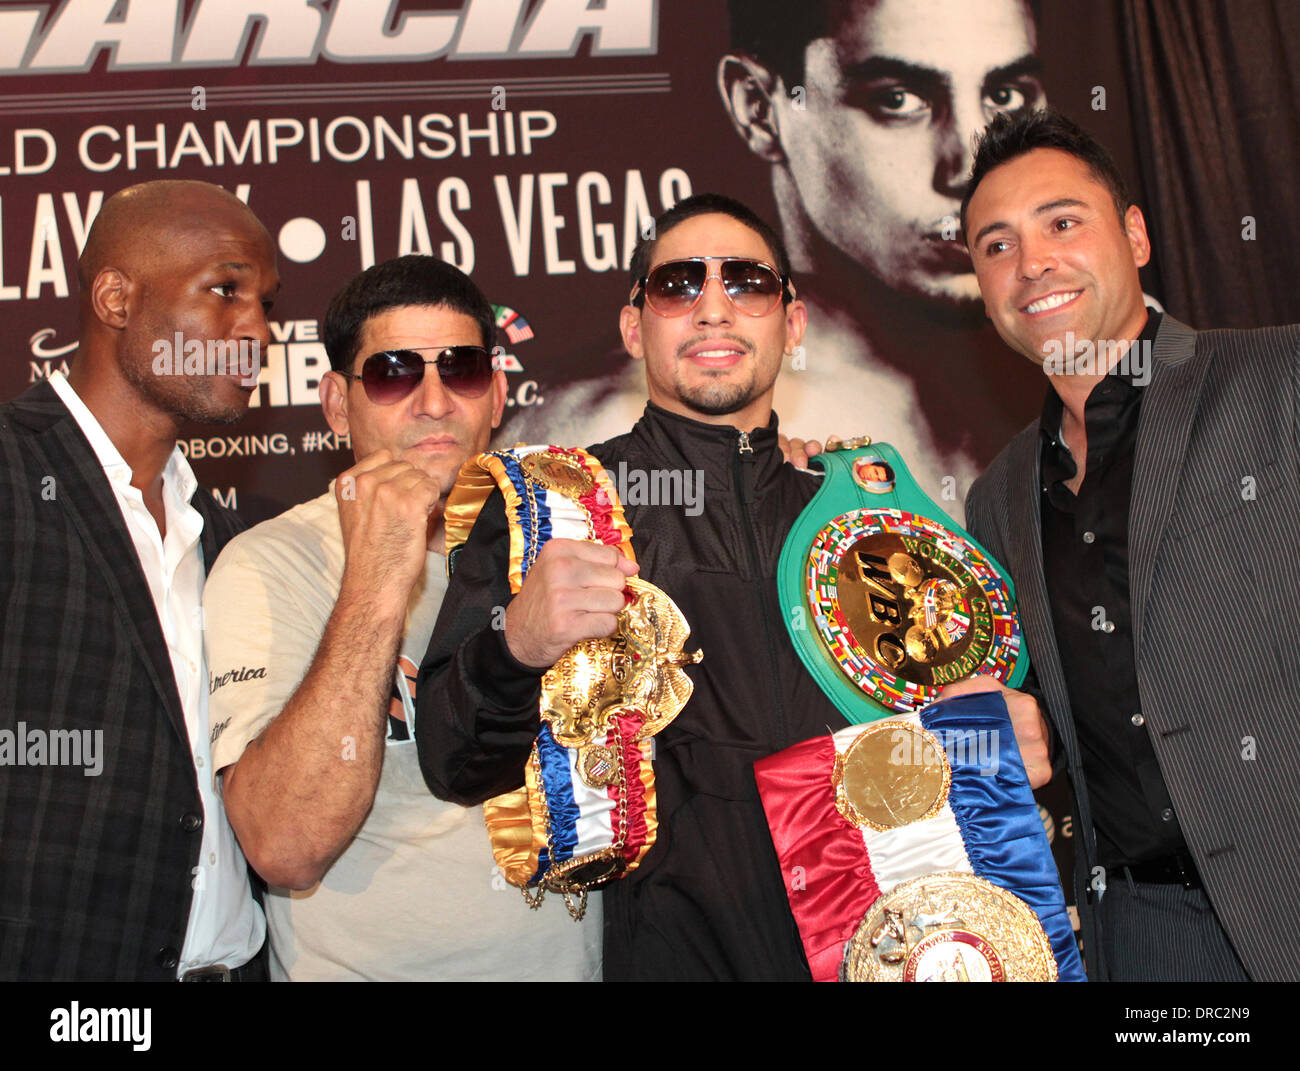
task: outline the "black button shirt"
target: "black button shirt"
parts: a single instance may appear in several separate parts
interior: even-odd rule
[[[1093,390],[1085,405],[1087,456],[1085,476],[1076,496],[1066,485],[1078,468],[1060,436],[1063,403],[1050,387],[1041,418],[1041,513],[1045,575],[1065,678],[1070,694],[1096,832],[1099,864],[1111,869],[1187,851],[1145,724],[1138,687],[1130,612],[1128,527],[1134,461],[1143,394],[1137,371],[1150,371],[1150,361],[1107,375]],[[1153,343],[1161,315],[1151,310],[1137,344]]]

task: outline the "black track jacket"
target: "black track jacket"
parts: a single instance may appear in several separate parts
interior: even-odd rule
[[[703,662],[686,668],[696,687],[685,709],[656,739],[655,767],[660,822],[657,842],[635,872],[604,887],[604,975],[606,980],[798,980],[810,977],[780,872],[755,785],[751,764],[766,755],[847,724],[798,659],[785,630],[774,577],[787,531],[817,489],[819,479],[784,462],[777,443],[776,418],[752,433],[696,422],[650,405],[630,433],[590,449],[610,473],[632,487],[633,471],[703,471],[702,512],[688,517],[686,505],[624,504],[641,573],[677,601],[693,631],[687,649],[703,648]],[[493,608],[508,604],[508,542],[502,495],[494,490],[461,552],[419,677],[416,737],[423,774],[437,797],[469,806],[522,785],[524,767],[538,726],[539,672],[522,666],[508,652],[502,630],[492,628]]]

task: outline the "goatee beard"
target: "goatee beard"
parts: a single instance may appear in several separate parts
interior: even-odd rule
[[[753,401],[753,385],[752,381],[744,384],[723,384],[699,387],[689,391],[679,388],[678,395],[682,402],[699,413],[710,416],[725,416],[743,409]]]

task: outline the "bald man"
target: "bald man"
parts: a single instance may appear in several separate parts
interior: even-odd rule
[[[0,603],[6,613],[0,644],[0,980],[254,980],[264,972],[264,918],[213,782],[200,600],[205,574],[223,544],[243,526],[197,484],[175,441],[184,420],[229,424],[245,413],[268,334],[266,315],[279,285],[271,236],[246,206],[218,187],[196,182],[155,182],[128,188],[107,201],[95,221],[79,264],[79,345],[66,379],[57,373],[0,408]]]

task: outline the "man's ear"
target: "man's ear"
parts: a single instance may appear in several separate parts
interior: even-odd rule
[[[496,369],[493,374],[492,385],[493,397],[492,420],[491,426],[494,430],[499,427],[502,419],[507,397],[508,387],[506,373],[500,369]]]
[[[326,373],[321,379],[318,387],[324,416],[335,435],[341,437],[349,434],[349,424],[347,404],[347,390],[351,382],[339,373],[333,371]]]
[[[783,92],[781,80],[756,61],[745,55],[729,54],[720,59],[717,76],[719,93],[737,131],[753,153],[772,163],[784,162],[785,156],[780,141],[778,122],[773,104],[774,94]]]
[[[1143,214],[1137,205],[1130,205],[1125,214],[1124,218],[1126,235],[1129,240],[1136,266],[1140,268],[1149,262],[1151,247]]]
[[[122,329],[126,325],[128,318],[127,304],[129,295],[133,287],[130,277],[118,268],[104,268],[99,271],[92,281],[90,289],[90,303],[96,318],[111,328]]]
[[[631,357],[638,360],[644,358],[644,349],[641,337],[641,310],[631,305],[625,305],[622,309],[620,315],[620,330],[625,348]]]
[[[796,300],[791,302],[785,309],[786,327],[786,335],[785,354],[794,354],[798,349],[804,335],[807,323],[807,312],[806,307],[802,301]]]

